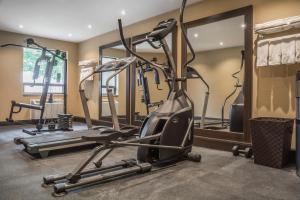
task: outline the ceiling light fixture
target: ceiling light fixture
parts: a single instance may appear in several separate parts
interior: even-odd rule
[[[126,11],[124,10],[122,10],[121,13],[123,16],[126,15]]]
[[[241,28],[245,28],[246,26],[246,24],[242,24],[241,27]]]
[[[195,32],[194,37],[197,38],[198,36],[197,32],[196,34]]]
[[[92,25],[90,23],[87,27],[90,29],[92,29]]]
[[[222,42],[219,43],[221,47],[222,46],[225,44]]]
[[[72,37],[72,33],[69,33],[68,36],[71,37]]]
[[[23,27],[22,23],[21,25],[20,23],[19,28],[22,29]]]

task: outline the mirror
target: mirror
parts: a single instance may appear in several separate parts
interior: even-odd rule
[[[116,109],[119,120],[120,123],[127,124],[129,123],[129,119],[128,115],[129,111],[129,103],[128,101],[129,97],[128,93],[129,83],[128,85],[129,79],[128,78],[129,69],[127,69],[112,78],[109,83],[109,87],[112,89],[114,96],[114,102],[116,106]],[[109,77],[115,73],[115,71],[109,71],[100,73],[99,89],[100,93],[99,106],[99,119],[107,121],[111,121],[111,114],[107,95],[106,86],[106,82]],[[100,47],[100,63],[103,64],[116,59],[123,58],[129,56],[125,48],[120,41],[114,43],[110,44]]]
[[[133,98],[132,96],[133,101],[131,105],[132,109],[132,124],[136,125],[140,125],[148,114],[152,112],[156,109],[166,100],[168,96],[170,91],[170,87],[168,82],[166,81],[166,77],[162,71],[152,66],[141,61],[137,61],[133,66],[132,84],[133,86],[132,92]],[[143,57],[162,65],[167,66],[167,59],[162,48],[156,50],[147,43],[141,43],[143,44],[134,45],[133,50]],[[173,43],[174,33],[171,33],[165,37],[166,40],[172,53],[175,54],[176,51],[174,50]],[[145,37],[145,34],[133,38],[133,42],[140,39]]]
[[[194,77],[187,80],[186,86],[187,92],[194,102],[195,128],[211,131],[215,133],[219,131],[230,133],[239,134],[245,133],[248,126],[249,112],[249,104],[251,97],[251,90],[249,96],[249,85],[245,78],[245,74],[251,78],[251,72],[246,68],[251,64],[248,59],[251,51],[249,47],[249,37],[252,42],[249,32],[251,26],[249,22],[250,17],[246,11],[242,9],[228,12],[187,23],[185,25],[188,38],[195,52],[195,58],[183,71],[187,76],[192,75],[195,69],[199,73],[201,77]],[[184,43],[183,58],[183,63],[192,59],[192,54],[186,43]],[[204,81],[200,80],[202,76]]]

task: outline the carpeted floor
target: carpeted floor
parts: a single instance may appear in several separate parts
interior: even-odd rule
[[[279,200],[300,200],[300,177],[297,177],[293,166],[288,167],[283,170],[274,169],[253,164],[253,160],[248,160],[241,157],[233,157],[231,153],[195,147],[194,151],[202,154],[202,163],[195,163],[186,161],[179,163],[175,166],[159,171],[125,178],[103,184],[72,191],[67,195],[58,199],[115,200],[137,200],[135,199],[152,200],[215,200],[236,199],[266,200],[270,199]],[[62,154],[58,152],[51,156],[45,159],[38,159],[30,156],[22,150],[23,146],[16,146],[13,142],[13,138],[19,136],[25,136],[22,132],[20,126],[12,126],[8,127],[0,127],[0,200],[34,200],[55,199],[51,196],[52,188],[45,188],[41,187],[42,177],[45,175],[66,173],[72,170],[80,160],[88,154],[91,150],[86,149],[79,151],[69,151]],[[123,159],[135,157],[135,148],[116,149],[108,159],[108,163]]]

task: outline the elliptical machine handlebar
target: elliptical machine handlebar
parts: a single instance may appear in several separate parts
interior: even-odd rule
[[[192,54],[192,58],[188,61],[187,60],[183,67],[185,68],[188,65],[195,59],[195,53],[193,48],[190,42],[186,33],[185,28],[183,24],[183,17],[186,4],[186,1],[188,0],[183,0],[182,3],[182,5],[180,11],[180,20],[179,18],[181,30],[188,47],[189,47],[190,50]]]
[[[146,35],[146,37],[136,41],[131,44],[136,45],[146,42],[148,42],[153,48],[157,49],[161,47],[161,45],[157,46],[153,43],[160,40],[164,38],[176,27],[176,23],[177,23],[175,19],[171,18],[166,21],[161,21],[150,33]]]
[[[175,64],[173,60],[171,60],[168,50],[166,53],[166,49],[168,49],[166,41],[165,41],[164,37],[173,29],[176,24],[176,20],[175,19],[171,19],[166,22],[159,23],[157,27],[153,29],[153,32],[149,33],[146,37],[146,38],[139,40],[135,43],[133,44],[140,44],[143,42],[148,42],[153,48],[157,49],[161,47],[163,47],[164,50],[170,66],[169,67],[172,74],[171,77],[176,77],[176,70],[174,70],[174,66],[173,66]],[[131,54],[135,56],[139,59],[145,62],[150,64],[155,67],[159,68],[163,72],[166,77],[168,77],[168,75],[165,71],[165,70],[164,66],[151,61],[139,55],[130,48],[128,46],[125,40],[124,34],[123,31],[122,20],[118,18],[118,21],[120,36],[122,42],[125,47]],[[170,85],[171,90],[173,90],[177,88],[175,83],[174,82],[172,86]],[[156,46],[153,42],[155,42],[156,41],[160,41],[160,45]],[[166,24],[170,24],[167,27]],[[174,64],[172,65],[171,64],[172,62]]]
[[[162,66],[151,61],[147,59],[142,57],[133,51],[131,50],[133,49],[129,48],[126,42],[123,31],[122,20],[120,19],[118,19],[118,23],[120,36],[122,42],[124,46],[130,53],[131,54],[138,58],[139,59],[151,64],[151,65],[155,66],[159,68],[163,67]],[[145,39],[144,41],[146,41]],[[140,43],[142,43],[141,41]]]
[[[184,63],[183,68],[188,68],[188,65],[193,62],[193,61],[195,58],[195,52],[189,40],[183,24],[183,17],[186,4],[187,0],[183,0],[182,3],[182,5],[180,11],[180,24],[183,36],[184,36],[184,40],[186,41],[187,45],[189,48],[192,54],[192,58]],[[207,87],[207,91],[209,94],[209,85],[199,73],[197,71],[197,75],[200,79],[206,86]]]
[[[98,65],[94,71],[81,80],[79,86],[79,90],[83,88],[82,87],[83,82],[93,75],[97,73],[107,72],[110,71],[114,71],[121,70],[123,67],[128,66],[128,62],[130,64],[137,58],[133,57],[128,57],[126,58],[121,58],[116,60],[110,61],[102,65]]]

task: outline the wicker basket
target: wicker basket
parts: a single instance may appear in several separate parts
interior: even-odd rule
[[[251,119],[251,129],[253,150],[254,158],[254,162],[257,164],[263,165],[276,168],[282,168],[286,165],[288,161],[291,144],[291,140],[292,134],[293,129],[294,119],[280,118],[261,117],[257,118]]]

